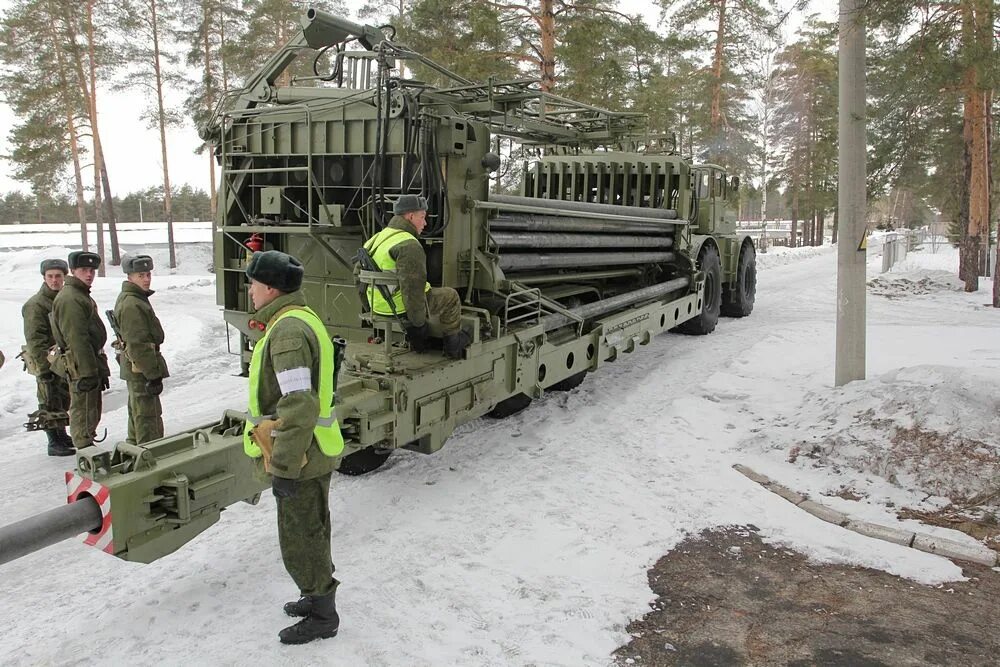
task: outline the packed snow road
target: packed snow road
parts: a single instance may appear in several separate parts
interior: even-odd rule
[[[551,393],[523,413],[499,422],[481,420],[464,426],[433,457],[398,451],[380,471],[364,478],[335,478],[331,496],[342,630],[336,639],[291,648],[277,644],[277,631],[289,623],[280,606],[297,595],[279,560],[272,496],[266,492],[259,506],[235,505],[215,526],[178,552],[149,565],[121,562],[71,540],[2,567],[0,664],[245,664],[247,652],[259,664],[424,665],[603,665],[626,639],[625,625],[648,610],[647,568],[687,536],[718,525],[755,524],[763,536],[823,561],[862,564],[932,584],[962,576],[950,561],[832,528],[740,476],[730,466],[764,454],[744,451],[744,443],[767,432],[779,405],[790,405],[807,391],[831,384],[835,309],[835,250],[826,249],[762,256],[756,311],[746,320],[723,319],[715,333],[706,337],[664,335],[591,376],[571,393]],[[168,334],[165,352],[173,373],[163,397],[167,432],[213,420],[226,408],[243,406],[247,393],[234,358],[226,356],[226,340],[206,270],[195,257],[172,275],[155,274],[153,302]],[[0,371],[0,431],[6,457],[0,492],[5,524],[64,502],[63,461],[46,457],[38,434],[25,434],[19,426],[34,399],[31,380],[11,362]],[[875,373],[914,362],[887,331],[905,322],[906,312],[879,303],[873,310],[869,368]],[[35,288],[40,251],[25,251],[4,262],[0,307],[13,314]],[[107,399],[108,442],[121,438],[125,430],[124,387],[118,381]],[[0,339],[9,359],[20,338],[20,318],[12,315],[0,323]],[[102,309],[112,305],[118,280],[99,280],[95,294]],[[968,336],[988,325],[965,303]]]

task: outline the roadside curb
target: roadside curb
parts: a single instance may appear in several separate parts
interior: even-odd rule
[[[955,560],[972,562],[990,567],[1000,566],[1000,554],[984,546],[967,544],[944,538],[869,522],[851,519],[843,513],[811,500],[806,496],[780,484],[766,476],[740,464],[735,464],[733,468],[748,478],[814,516],[822,520],[844,528],[865,536],[909,547]]]

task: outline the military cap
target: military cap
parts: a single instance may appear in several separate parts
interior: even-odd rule
[[[47,271],[52,270],[58,270],[65,274],[69,271],[67,262],[61,259],[44,259],[40,265],[40,273],[44,276]]]
[[[418,211],[427,209],[427,199],[422,196],[410,194],[403,194],[395,201],[392,212],[396,215],[402,215],[409,212]]]
[[[286,293],[298,290],[301,286],[304,274],[304,270],[301,263],[297,258],[282,252],[273,250],[254,253],[245,271],[247,277]]]
[[[121,265],[124,273],[128,274],[137,273],[149,272],[153,270],[153,261],[151,257],[147,255],[137,255],[133,256],[123,256]]]
[[[80,268],[92,268],[97,269],[101,263],[101,257],[95,253],[84,251],[74,251],[68,254],[68,265],[71,271]]]

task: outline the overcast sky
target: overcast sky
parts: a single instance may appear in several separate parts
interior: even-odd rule
[[[139,118],[139,111],[149,104],[138,91],[117,92],[99,89],[100,127],[113,192],[121,194],[162,184],[162,168],[158,131],[147,128]],[[208,157],[193,154],[199,143],[195,128],[189,123],[184,127],[168,131],[168,159],[172,184],[178,186],[185,183],[208,190]],[[801,22],[803,16],[813,11],[822,11],[830,21],[835,18],[837,4],[832,0],[812,0],[810,9],[789,17],[786,28],[786,35],[791,35]],[[641,12],[651,25],[655,25],[659,17],[659,7],[648,0],[621,0],[620,7],[628,13]],[[0,102],[0,155],[6,154],[9,149],[7,131],[16,119],[9,108]],[[11,178],[9,163],[0,160],[0,193],[16,189],[27,191],[27,187]],[[168,91],[168,103],[179,105],[185,94],[183,90]],[[5,13],[11,4],[9,0],[0,0],[0,11]],[[347,5],[353,10],[360,4],[357,0],[347,0]],[[790,7],[793,0],[779,0],[779,4]],[[85,175],[86,180],[92,184],[92,176]]]

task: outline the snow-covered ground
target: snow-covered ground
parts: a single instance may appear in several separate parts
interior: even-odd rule
[[[342,626],[338,638],[300,647],[282,647],[275,635],[287,622],[280,605],[297,594],[281,565],[270,494],[256,507],[237,505],[218,524],[176,553],[149,565],[121,562],[72,540],[0,567],[0,664],[247,664],[264,664],[415,665],[603,665],[626,639],[625,625],[648,610],[647,568],[686,537],[711,526],[752,523],[772,542],[787,545],[819,561],[861,564],[933,585],[962,577],[961,567],[942,558],[858,535],[820,521],[738,474],[731,465],[741,462],[809,494],[846,493],[822,500],[854,516],[894,522],[893,507],[935,507],[982,484],[990,465],[996,471],[1000,368],[999,312],[986,307],[992,285],[985,279],[978,294],[965,294],[945,277],[958,267],[953,248],[913,253],[890,273],[879,276],[880,257],[871,256],[868,275],[893,296],[868,295],[868,380],[833,389],[836,249],[773,249],[761,256],[757,306],[750,318],[723,321],[708,337],[664,336],[595,374],[571,393],[552,393],[512,419],[465,424],[433,457],[400,451],[376,475],[335,479],[331,495]],[[245,402],[246,390],[235,359],[226,355],[225,330],[214,302],[208,245],[183,245],[177,272],[155,271],[153,301],[168,333],[165,354],[173,372],[163,397],[167,430],[199,424]],[[34,400],[34,384],[11,358],[21,340],[20,304],[38,287],[37,262],[61,249],[0,252],[0,345],[10,360],[0,372],[0,430],[5,456],[0,488],[4,524],[64,502],[64,460],[46,457],[41,438],[19,427]],[[952,449],[969,446],[981,459],[976,468],[930,469],[899,441],[916,427],[953,466]],[[124,385],[114,381],[103,422],[112,442],[125,434]],[[102,308],[112,306],[119,279],[99,279],[94,295]],[[911,290],[901,283],[929,277],[931,289]]]

